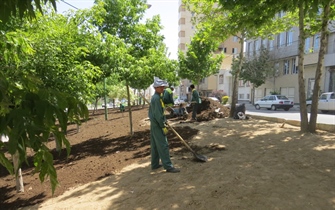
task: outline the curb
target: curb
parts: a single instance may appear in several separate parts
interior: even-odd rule
[[[250,114],[247,115],[251,116],[255,119],[261,119],[270,121],[280,123],[285,123],[294,126],[300,127],[300,121],[298,120],[286,120],[282,118],[269,117],[256,115]],[[335,125],[319,123],[317,123],[316,128],[319,130],[327,131],[330,132],[335,133]]]

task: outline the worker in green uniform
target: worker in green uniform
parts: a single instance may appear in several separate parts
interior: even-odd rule
[[[166,124],[166,119],[164,113],[164,103],[161,95],[164,90],[164,88],[168,86],[167,82],[156,77],[155,76],[153,86],[155,90],[155,94],[152,97],[149,109],[150,129],[151,156],[151,167],[153,170],[159,168],[163,166],[167,172],[176,173],[181,171],[174,167],[172,163],[170,158],[169,147],[166,135],[168,131]],[[162,165],[158,164],[161,159]]]
[[[166,88],[163,93],[163,101],[165,105],[165,106],[172,107],[174,104],[173,93],[174,89],[171,85],[171,87]]]
[[[190,90],[192,91],[192,95],[191,102],[193,104],[192,117],[192,121],[196,121],[197,120],[196,117],[197,111],[201,103],[201,99],[197,90],[196,90],[194,85],[192,83],[190,86]]]

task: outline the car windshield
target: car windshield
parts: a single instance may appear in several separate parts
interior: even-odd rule
[[[278,95],[277,98],[283,100],[288,100],[288,98],[286,96]]]

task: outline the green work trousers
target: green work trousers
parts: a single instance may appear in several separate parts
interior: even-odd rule
[[[158,168],[159,164],[159,162],[160,158],[164,168],[164,169],[168,169],[173,168],[173,165],[170,158],[169,147],[166,135],[163,134],[162,128],[154,123],[151,122],[150,127],[150,133],[151,153],[151,168],[154,169]]]

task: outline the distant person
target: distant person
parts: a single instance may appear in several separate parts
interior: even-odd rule
[[[164,113],[164,104],[163,100],[161,96],[164,90],[164,88],[168,86],[167,82],[158,78],[159,77],[154,77],[154,82],[153,86],[155,90],[155,92],[151,100],[149,108],[150,130],[151,157],[151,167],[153,170],[159,168],[163,166],[167,172],[176,173],[181,171],[174,167],[172,163],[170,158],[169,147],[166,135],[168,131],[166,124],[166,119]],[[161,159],[162,165],[158,164]]]
[[[193,105],[192,115],[192,119],[190,120],[194,121],[197,121],[196,115],[197,113],[197,111],[201,103],[201,100],[198,92],[195,88],[194,84],[191,84],[190,87],[190,91],[192,91],[192,95],[191,102]]]
[[[124,103],[120,103],[120,112],[124,112],[125,110],[125,106],[122,104]]]
[[[163,101],[165,105],[166,106],[170,107],[174,105],[174,101],[173,96],[174,87],[171,86],[171,87],[166,88],[163,93]]]

